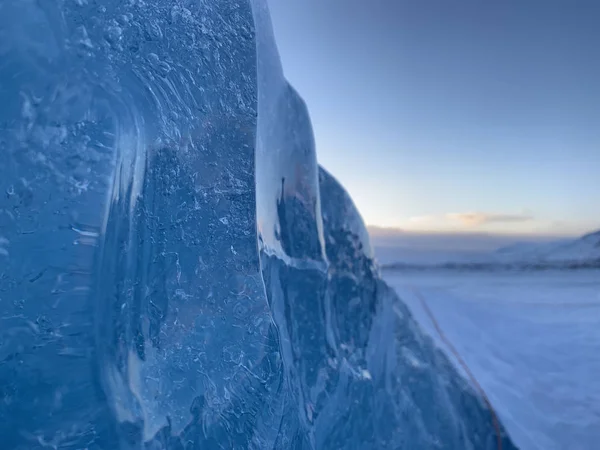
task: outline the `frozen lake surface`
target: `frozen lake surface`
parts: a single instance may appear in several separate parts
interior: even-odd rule
[[[424,299],[444,333],[459,353],[484,390],[516,444],[525,450],[584,450],[598,448],[600,440],[600,301],[600,271],[564,271],[517,273],[463,273],[434,270],[421,272],[388,272],[383,275],[407,304],[422,327],[441,347],[445,346],[420,302],[419,295]],[[451,359],[456,360],[448,351]]]

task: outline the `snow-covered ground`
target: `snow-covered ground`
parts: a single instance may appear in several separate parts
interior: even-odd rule
[[[515,442],[524,450],[584,450],[600,448],[600,270],[538,272],[464,273],[434,270],[423,272],[385,272],[384,276],[408,305],[422,327],[443,349],[444,345],[420,303],[419,295],[423,297],[446,335],[480,383]]]

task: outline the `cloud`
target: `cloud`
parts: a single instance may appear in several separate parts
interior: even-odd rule
[[[369,225],[368,230],[371,236],[383,237],[392,237],[401,235],[428,234],[426,235],[449,233],[482,233],[486,234],[493,230],[514,233],[520,231],[524,233],[539,231],[533,225],[538,223],[537,218],[525,211],[519,214],[480,212],[474,212],[435,214],[408,217],[397,224],[401,227]],[[517,226],[524,223],[524,226]]]
[[[367,229],[370,235],[381,236],[394,236],[405,233],[403,229],[395,227],[385,227],[374,225],[367,225]]]
[[[438,216],[430,215],[425,215],[423,216],[414,216],[409,218],[409,222],[416,224],[429,223],[436,222],[440,221]]]
[[[493,213],[471,212],[466,213],[450,213],[446,215],[447,219],[459,223],[464,226],[473,227],[494,223],[514,223],[527,222],[534,219],[532,216],[523,214],[501,214]]]

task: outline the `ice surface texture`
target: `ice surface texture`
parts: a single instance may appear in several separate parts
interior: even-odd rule
[[[1,0],[0,9],[0,440],[3,449],[388,449],[492,449],[497,447],[489,411],[415,324],[405,306],[379,277],[363,222],[344,189],[317,164],[310,121],[304,102],[284,80],[264,0],[105,0]],[[504,449],[514,448],[505,436]]]

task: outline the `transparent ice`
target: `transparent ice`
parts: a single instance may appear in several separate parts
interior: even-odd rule
[[[283,77],[265,0],[0,0],[0,439],[3,449],[432,449],[481,450],[498,448],[490,411],[415,323],[406,307],[380,278],[362,219],[344,189],[317,162],[310,120],[303,101]],[[515,448],[503,433],[503,450]]]

